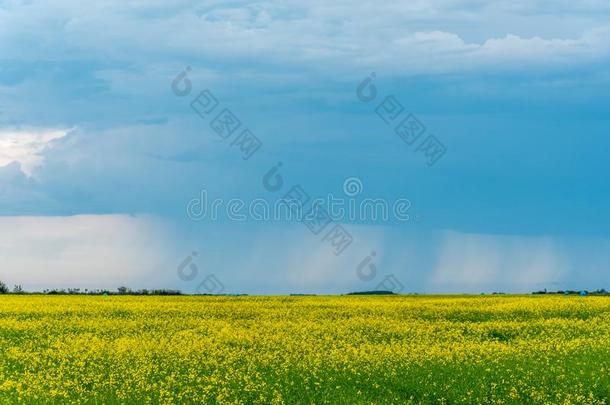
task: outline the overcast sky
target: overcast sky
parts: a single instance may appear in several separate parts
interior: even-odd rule
[[[418,0],[405,2],[303,1],[228,2],[152,1],[145,2],[0,1],[0,280],[32,290],[61,287],[100,288],[176,288],[191,292],[203,288],[231,293],[336,293],[377,288],[391,274],[405,292],[527,292],[543,288],[610,288],[610,197],[608,177],[610,166],[610,3],[603,0],[539,1]],[[296,222],[188,218],[186,207],[205,190],[209,198],[275,201],[298,183],[312,198],[331,194],[347,198],[343,181],[354,177],[361,187],[353,199],[409,200],[409,220],[374,221],[337,218],[318,235]],[[225,140],[212,129],[211,122],[225,107],[240,121],[240,127]],[[396,125],[411,113],[426,129],[411,145],[396,134]],[[339,255],[325,236],[334,225],[341,225],[354,240]],[[251,131],[263,145],[245,160],[236,141],[245,128]],[[217,108],[202,118],[190,106],[203,89],[218,102]],[[432,134],[446,152],[432,166],[420,144]],[[263,178],[278,162],[284,188],[272,192],[263,185]],[[193,277],[181,277],[176,268],[188,262],[197,270]],[[184,70],[188,83],[177,76]]]

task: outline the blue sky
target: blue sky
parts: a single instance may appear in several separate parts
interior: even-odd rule
[[[608,187],[610,48],[610,5],[604,1],[527,1],[425,0],[393,4],[310,1],[223,2],[153,1],[135,5],[112,1],[93,4],[59,1],[0,1],[0,279],[32,289],[60,287],[115,288],[120,285],[194,290],[212,273],[227,291],[257,294],[302,292],[337,293],[374,288],[390,274],[401,282],[404,292],[527,292],[540,288],[610,288],[609,192]],[[356,176],[364,186],[358,198],[409,199],[412,221],[335,221],[351,233],[354,242],[339,256],[301,224],[282,221],[193,221],[186,216],[186,205],[204,189],[217,198],[274,201],[279,196],[262,187],[262,177],[279,161],[286,188],[299,183],[313,196],[342,195],[344,179]],[[210,128],[210,119],[199,118],[189,103],[206,88],[261,140],[263,146],[248,161]],[[446,147],[446,153],[431,167],[416,146],[406,145],[374,110],[390,94]],[[357,99],[356,87],[374,71],[377,98],[367,104]],[[188,66],[192,91],[182,98],[172,93],[172,80]],[[374,250],[375,278],[365,281],[357,276],[356,268]],[[176,269],[195,250],[196,279],[184,281]]]

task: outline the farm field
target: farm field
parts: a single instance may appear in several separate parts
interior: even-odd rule
[[[183,402],[216,403],[510,403],[610,403],[610,297],[544,296],[349,296],[315,297],[71,296],[13,295],[0,297],[0,403],[176,403]]]

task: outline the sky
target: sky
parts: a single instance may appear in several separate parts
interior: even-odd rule
[[[517,0],[513,1],[423,0],[390,3],[342,1],[148,1],[142,4],[111,0],[94,3],[60,0],[0,1],[0,280],[32,291],[53,288],[175,288],[186,292],[268,294],[310,293],[331,294],[385,288],[402,293],[478,293],[610,288],[610,193],[608,186],[610,139],[610,3],[602,0]],[[332,196],[360,208],[365,199],[385,202],[391,210],[395,201],[407,201],[399,219],[394,211],[387,219],[334,216],[312,228],[297,220],[262,218],[242,208],[237,215],[225,215],[231,200],[271,206],[297,189],[313,199]],[[204,204],[222,198],[222,214],[213,219]]]

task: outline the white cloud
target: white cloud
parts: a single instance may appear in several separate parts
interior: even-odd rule
[[[464,68],[523,67],[523,63],[541,64],[551,67],[559,63],[576,65],[607,56],[610,45],[607,21],[601,17],[610,10],[606,3],[591,0],[575,7],[564,1],[552,8],[545,2],[517,2],[508,7],[502,2],[448,1],[420,1],[392,4],[314,1],[305,3],[272,1],[226,5],[184,2],[171,6],[155,3],[144,6],[112,1],[97,5],[68,1],[34,2],[25,6],[13,6],[0,13],[0,44],[6,57],[22,60],[51,60],[73,58],[128,61],[133,65],[140,61],[155,71],[168,60],[184,60],[188,63],[223,60],[223,65],[254,63],[298,66],[324,71],[357,67],[383,69],[398,74],[459,71]],[[24,38],[31,46],[24,48],[15,38]],[[522,24],[526,13],[529,24]],[[547,20],[554,11],[555,20]]]
[[[166,287],[175,281],[175,274],[167,264],[175,265],[172,255],[172,244],[168,243],[172,238],[163,222],[153,217],[131,217],[123,215],[102,215],[96,216],[48,217],[0,217],[0,279],[6,283],[23,285],[31,290],[50,288],[115,288],[124,284],[136,287]]]
[[[20,163],[20,168],[26,175],[31,176],[33,169],[37,167],[43,163],[43,157],[42,153],[49,145],[54,140],[64,137],[68,131],[64,129],[36,129],[20,130],[16,129],[12,130],[4,129],[0,129],[0,167],[16,162]]]

